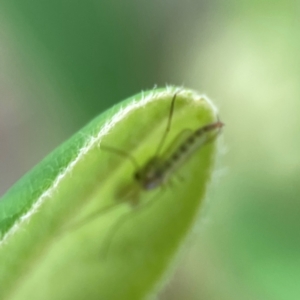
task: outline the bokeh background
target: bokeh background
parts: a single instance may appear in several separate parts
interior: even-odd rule
[[[151,0],[104,1],[98,0],[54,0],[50,1],[32,0],[2,0],[0,6],[0,189],[1,196],[20,177],[52,150],[97,115],[115,103],[142,90],[167,84],[185,85],[208,95],[220,107],[220,114],[226,125],[224,132],[225,149],[215,182],[210,192],[204,220],[191,246],[182,259],[174,277],[159,295],[159,300],[230,300],[300,300],[300,294],[300,157],[300,2],[296,0],[209,1],[205,0]]]

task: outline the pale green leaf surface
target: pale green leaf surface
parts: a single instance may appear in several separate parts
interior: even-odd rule
[[[202,147],[174,174],[169,184],[149,192],[141,190],[133,179],[134,169],[130,161],[113,153],[99,149],[101,143],[115,148],[124,150],[134,156],[141,166],[154,153],[166,127],[171,100],[175,92],[179,90],[176,101],[172,124],[165,146],[166,149],[183,129],[193,130],[216,120],[216,111],[209,101],[193,91],[182,88],[169,87],[137,95],[123,102],[102,114],[51,154],[13,187],[0,201],[0,227],[2,238],[0,246],[0,298],[13,300],[24,299],[38,300],[43,299],[142,299],[152,293],[165,277],[194,223],[202,203],[213,170],[216,148],[215,141]],[[112,204],[114,207],[91,218],[89,216]],[[129,198],[141,204],[134,208],[128,203]]]

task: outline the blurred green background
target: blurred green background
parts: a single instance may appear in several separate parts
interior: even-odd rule
[[[300,2],[287,0],[237,1],[174,0],[164,1],[126,0],[105,1],[93,0],[54,0],[50,1],[32,0],[2,0],[0,6],[0,189],[1,195],[19,178],[53,149],[98,114],[115,103],[143,90],[167,84],[185,85],[208,95],[219,106],[221,118],[225,123],[221,161],[208,197],[203,219],[172,280],[157,297],[161,300],[199,299],[208,300],[261,300],[300,300],[300,186],[299,182],[300,110]]]

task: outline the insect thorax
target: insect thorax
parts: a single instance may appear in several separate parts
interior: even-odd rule
[[[135,174],[135,179],[140,185],[144,190],[151,190],[161,185],[164,180],[164,174],[161,160],[157,157],[153,157],[148,161],[142,169],[138,170]]]

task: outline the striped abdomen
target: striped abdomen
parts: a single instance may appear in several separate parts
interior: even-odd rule
[[[185,161],[196,151],[203,145],[211,139],[215,137],[207,134],[213,130],[222,128],[224,124],[218,120],[218,122],[212,123],[204,126],[197,129],[188,136],[182,143],[170,156],[163,164],[163,168],[165,173],[164,176],[167,177]]]

